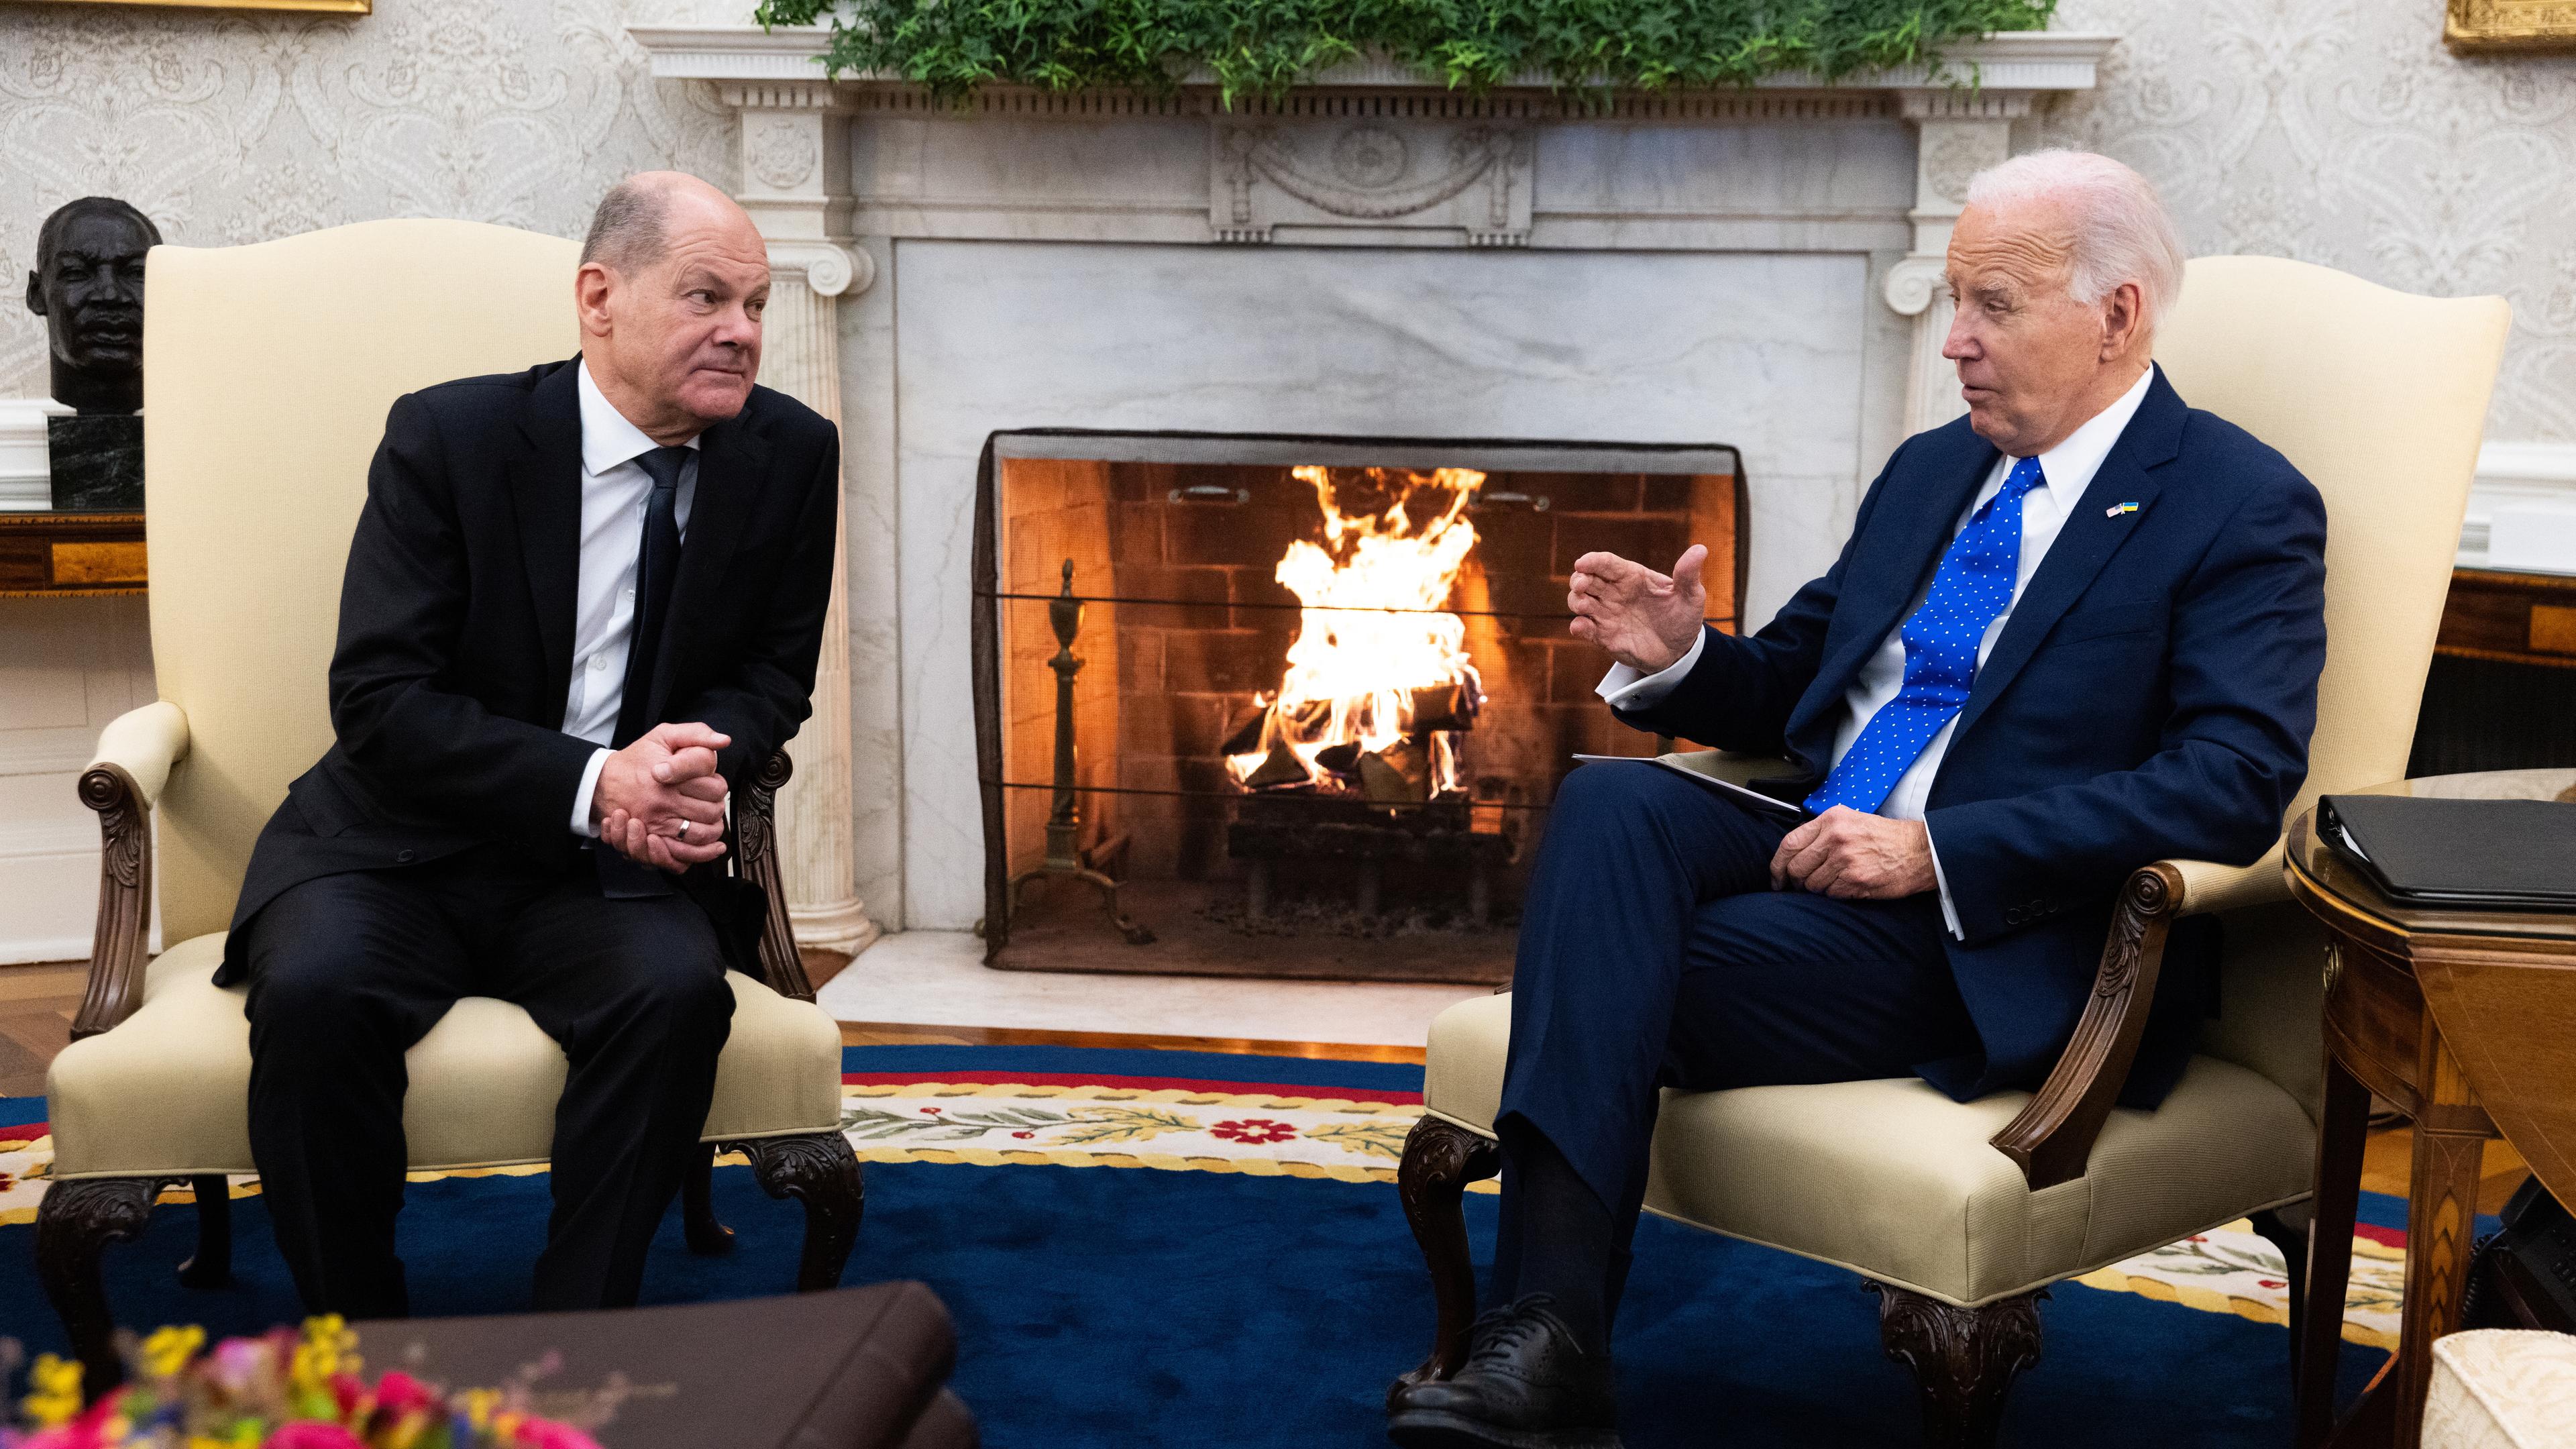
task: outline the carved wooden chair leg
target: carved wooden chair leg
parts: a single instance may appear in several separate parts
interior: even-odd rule
[[[2040,1358],[2040,1329],[2035,1304],[2048,1293],[2043,1289],[1972,1308],[1962,1308],[1874,1281],[1867,1285],[1880,1295],[1882,1338],[1888,1357],[1912,1368],[1920,1391],[1927,1449],[1990,1449],[1995,1442],[2002,1410],[2012,1379]]]
[[[711,1200],[713,1159],[722,1150],[709,1145],[684,1176],[681,1193],[685,1239],[691,1252],[703,1256],[729,1255],[736,1246],[734,1233],[717,1218]]]
[[[724,1144],[718,1150],[742,1151],[749,1159],[761,1187],[773,1198],[795,1197],[804,1205],[806,1226],[797,1284],[800,1293],[836,1288],[857,1235],[863,1214],[864,1192],[862,1169],[846,1138],[835,1132],[763,1138]]]
[[[130,1240],[143,1230],[160,1186],[158,1179],[137,1177],[62,1181],[52,1184],[39,1204],[34,1245],[39,1276],[45,1293],[63,1323],[73,1352],[83,1365],[83,1391],[93,1400],[122,1381],[125,1372],[114,1343],[115,1326],[100,1271],[101,1254],[108,1243]]]
[[[232,1222],[228,1179],[222,1175],[201,1175],[189,1179],[196,1201],[198,1241],[195,1253],[177,1268],[179,1282],[192,1289],[218,1289],[231,1286]]]
[[[2306,1301],[2306,1275],[2308,1251],[2308,1233],[2289,1225],[2275,1209],[2251,1214],[2250,1225],[2282,1253],[2285,1264],[2284,1277],[2287,1285],[2290,1338],[2289,1364],[2294,1395],[2296,1390],[2298,1353],[2302,1339]]]
[[[1399,1167],[1398,1186],[1402,1205],[1431,1277],[1437,1314],[1433,1346],[1421,1365],[1397,1379],[1389,1394],[1409,1385],[1446,1379],[1464,1364],[1475,1311],[1475,1282],[1462,1205],[1467,1184],[1495,1175],[1501,1166],[1498,1145],[1490,1138],[1426,1114],[1410,1132]]]

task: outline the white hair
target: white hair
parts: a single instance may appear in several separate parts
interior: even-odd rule
[[[2096,153],[2053,148],[2013,157],[1972,177],[1965,203],[1984,208],[2043,200],[2062,202],[2070,211],[2076,228],[2068,291],[2079,304],[2094,305],[2125,281],[2137,283],[2143,298],[2143,322],[2149,334],[2182,292],[2185,254],[2179,232],[2150,181],[2127,165]]]

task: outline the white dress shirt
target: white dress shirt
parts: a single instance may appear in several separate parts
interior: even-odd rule
[[[2046,486],[2032,489],[2023,499],[2018,569],[2011,600],[1990,625],[1979,645],[1977,660],[1981,668],[2011,617],[2011,611],[2107,456],[2143,402],[2156,373],[2152,365],[2123,395],[2038,458]],[[1845,696],[1845,714],[1833,746],[1832,763],[1839,763],[1870,719],[1902,691],[1905,658],[1902,625],[1922,604],[1925,593],[1918,593],[1875,653],[1863,663]],[[1665,697],[1697,663],[1707,638],[1703,629],[1681,660],[1650,677],[1621,662],[1613,665],[1596,692],[1616,708],[1647,708]],[[1957,722],[1955,715],[1943,725],[1892,788],[1876,813],[1890,819],[1919,820]],[[1953,524],[1953,541],[1979,508],[1998,495],[2017,458],[1998,457],[1982,486]],[[1945,919],[1953,935],[1963,935],[1935,845],[1932,854]]]
[[[581,510],[572,667],[562,731],[601,746],[588,763],[571,808],[571,827],[576,834],[596,836],[590,815],[599,774],[608,757],[620,710],[635,615],[637,566],[653,480],[635,459],[660,446],[616,409],[598,388],[584,360],[578,366],[577,387],[581,428]],[[676,519],[684,539],[694,497],[697,463],[694,455],[683,463],[677,488]],[[701,445],[694,437],[683,446],[695,452]]]

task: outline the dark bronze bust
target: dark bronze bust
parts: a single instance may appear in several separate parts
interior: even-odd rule
[[[86,197],[67,203],[47,217],[39,230],[35,268],[27,279],[26,306],[47,321],[53,398],[75,410],[76,417],[51,419],[48,432],[56,509],[129,510],[142,507],[141,429],[134,415],[142,404],[143,291],[146,252],[162,240],[155,224],[131,204],[114,198]]]

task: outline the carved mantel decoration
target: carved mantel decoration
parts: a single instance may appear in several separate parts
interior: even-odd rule
[[[1530,228],[1530,147],[1525,125],[1508,122],[1461,122],[1373,116],[1341,123],[1254,118],[1218,120],[1214,135],[1210,227],[1220,242],[1270,242],[1281,226],[1348,231],[1377,227],[1428,228],[1460,235],[1467,245],[1524,246]]]

